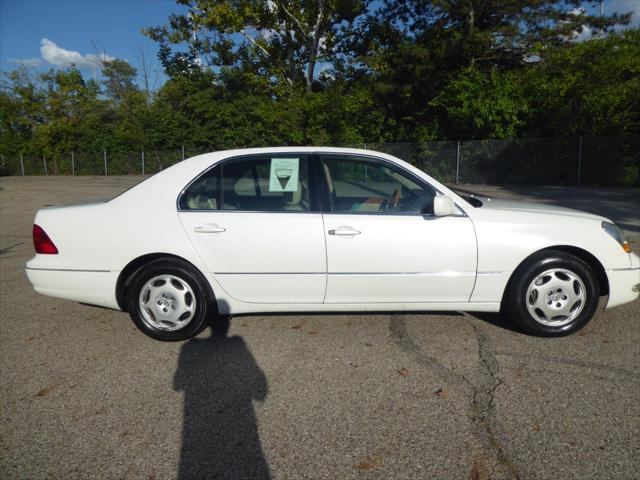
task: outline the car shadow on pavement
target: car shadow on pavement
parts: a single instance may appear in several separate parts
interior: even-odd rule
[[[526,335],[520,330],[503,314],[499,312],[467,312],[468,315],[489,324],[518,334]]]
[[[212,478],[239,479],[271,479],[270,471],[262,450],[253,404],[253,400],[263,401],[267,397],[268,387],[266,377],[240,336],[227,336],[230,319],[224,318],[214,325],[210,336],[194,338],[185,343],[181,350],[174,379],[174,389],[184,392],[184,418],[181,454],[178,479]]]

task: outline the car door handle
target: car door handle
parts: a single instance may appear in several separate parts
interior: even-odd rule
[[[340,226],[336,229],[332,229],[327,232],[331,235],[344,236],[349,236],[358,235],[362,232],[351,227],[347,226]]]
[[[194,232],[199,233],[219,233],[224,232],[227,230],[224,228],[220,227],[216,224],[205,224],[203,225],[197,226],[194,228]]]

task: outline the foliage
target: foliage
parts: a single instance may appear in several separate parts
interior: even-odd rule
[[[565,48],[551,50],[542,56],[541,61],[528,71],[524,79],[527,91],[527,97],[531,99],[530,117],[527,121],[532,132],[537,135],[569,136],[574,135],[616,135],[624,133],[636,133],[640,131],[640,29],[634,29],[619,35],[615,35],[572,44]]]
[[[336,54],[336,39],[345,24],[351,24],[359,17],[366,13],[370,0],[273,0],[267,1],[245,0],[177,0],[188,7],[188,13],[172,15],[168,25],[146,29],[146,33],[161,44],[160,57],[168,73],[173,76],[193,74],[203,67],[218,69],[222,78],[228,73],[247,72],[260,81],[256,83],[271,92],[289,91],[302,83],[311,91],[315,75],[316,64],[318,60],[332,61]],[[172,45],[186,46],[186,49],[171,50]]]
[[[509,72],[500,74],[495,69],[485,74],[474,66],[462,70],[448,83],[430,103],[430,106],[439,107],[442,111],[440,117],[444,118],[447,124],[456,126],[456,130],[447,132],[452,136],[465,139],[482,138],[493,138],[497,139],[517,137],[525,123],[524,119],[529,107],[519,77]]]
[[[34,75],[23,68],[4,74],[0,88],[0,153],[11,156],[21,152],[61,159],[68,151],[113,152],[121,155],[142,150],[159,152],[184,148],[190,152],[265,145],[350,144],[457,139],[607,135],[640,132],[640,30],[612,31],[629,18],[624,16],[589,16],[575,9],[584,2],[577,0],[415,0],[411,1],[331,0],[178,0],[184,13],[173,14],[166,25],[146,28],[145,33],[159,43],[159,56],[169,80],[151,95],[138,87],[136,68],[123,60],[103,61],[101,80],[86,79],[78,69],[52,70]],[[637,153],[630,152],[626,176],[637,177]],[[577,40],[578,32],[594,31],[591,38]]]

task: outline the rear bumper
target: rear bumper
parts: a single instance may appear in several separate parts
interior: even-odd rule
[[[117,278],[120,272],[108,271],[97,271],[75,270],[40,268],[33,266],[30,261],[26,267],[27,276],[35,291],[41,294],[58,298],[116,309],[119,309],[115,294]]]
[[[625,269],[616,269],[607,271],[607,275],[609,283],[609,298],[606,307],[607,309],[613,307],[634,301],[640,296],[640,267],[636,267]]]

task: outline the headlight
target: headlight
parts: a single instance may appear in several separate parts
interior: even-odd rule
[[[619,227],[612,223],[608,222],[602,222],[602,226],[603,230],[618,242],[626,253],[631,253],[631,247],[625,237],[623,231]]]

